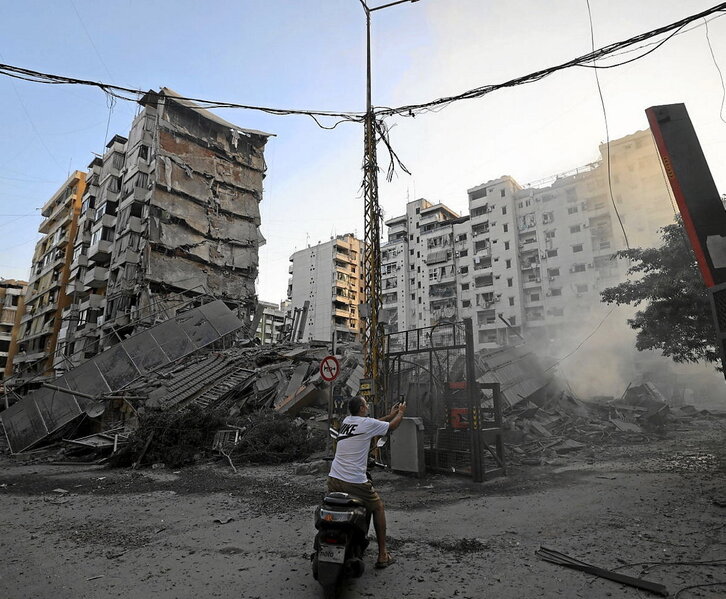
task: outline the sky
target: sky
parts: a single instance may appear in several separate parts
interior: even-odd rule
[[[28,0],[0,3],[0,63],[142,89],[168,87],[188,96],[278,108],[361,111],[365,102],[365,21],[359,0],[115,0]],[[607,140],[603,112],[593,70],[574,67],[536,83],[504,90],[414,118],[390,118],[391,144],[412,175],[399,171],[390,184],[380,175],[380,201],[386,219],[403,213],[406,201],[422,197],[467,213],[467,189],[506,174],[525,184],[587,164],[599,158],[598,145]],[[502,81],[566,61],[592,50],[586,0],[421,0],[374,12],[372,25],[373,103],[379,107],[422,102]],[[85,87],[41,85],[0,76],[0,277],[27,279],[41,215],[39,210],[74,169],[83,170],[114,133],[126,135],[138,107],[134,102],[110,102],[102,91]],[[360,190],[363,137],[362,125],[347,122],[327,131],[305,116],[273,116],[258,112],[228,109],[214,111],[239,126],[273,133],[266,147],[267,173],[261,207],[262,231],[268,243],[260,249],[259,298],[279,302],[285,295],[291,253],[343,233],[363,233],[363,203]],[[726,112],[722,80],[716,64],[726,76],[726,20],[720,12],[708,25],[713,57],[702,25],[676,36],[646,57],[619,68],[599,71],[611,139],[648,127],[644,110],[651,105],[685,102],[720,192],[726,191]],[[667,24],[715,5],[715,0],[591,0],[596,48]],[[386,151],[379,147],[380,166],[387,168]]]

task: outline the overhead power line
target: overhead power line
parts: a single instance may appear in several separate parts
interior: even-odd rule
[[[713,7],[670,24],[603,47],[555,66],[517,77],[502,83],[480,86],[457,95],[440,98],[429,102],[407,105],[394,108],[386,107],[374,109],[378,119],[396,115],[409,117],[426,112],[439,110],[452,103],[464,100],[480,98],[497,90],[535,82],[559,71],[574,67],[597,68],[613,68],[638,60],[651,53],[682,30],[686,25],[720,12],[726,12],[726,1]],[[182,96],[177,99],[195,102],[203,108],[230,108],[251,110],[279,116],[302,115],[312,117],[319,126],[328,129],[333,128],[343,122],[362,122],[366,113],[357,111],[333,111],[270,107]],[[144,90],[97,81],[47,73],[6,64],[0,64],[0,74],[27,81],[46,84],[65,85],[81,85],[95,87],[117,98],[129,101],[135,101],[145,94]],[[594,63],[644,41],[671,32],[672,34],[642,54],[621,63],[606,65]],[[320,118],[333,118],[340,119],[331,126],[327,126],[320,122]]]
[[[623,65],[639,59],[649,54],[666,42],[688,24],[718,12],[726,12],[726,1],[702,12],[692,15],[673,23],[632,37],[622,41],[613,43],[558,65],[544,69],[500,83],[481,86],[454,96],[445,97],[424,103],[407,105],[396,108],[377,109],[377,114],[382,117],[395,115],[412,117],[422,113],[439,110],[448,105],[457,101],[480,98],[500,89],[522,85],[538,81],[559,71],[574,67],[597,68],[610,68]],[[594,65],[595,61],[599,61],[624,49],[649,39],[670,32],[674,33],[651,49],[638,56],[615,65]]]

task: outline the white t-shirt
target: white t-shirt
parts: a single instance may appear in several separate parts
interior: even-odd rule
[[[336,453],[330,471],[330,476],[351,483],[364,483],[368,480],[366,475],[367,465],[367,458],[370,448],[370,442],[373,437],[383,436],[387,434],[389,429],[389,423],[368,417],[354,416],[349,416],[344,419],[338,434]]]

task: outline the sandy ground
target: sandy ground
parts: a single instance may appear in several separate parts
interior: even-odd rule
[[[387,505],[390,547],[398,562],[382,572],[372,569],[375,554],[368,553],[366,574],[340,588],[339,597],[573,598],[646,597],[653,595],[542,561],[534,553],[542,544],[601,566],[666,584],[672,595],[685,586],[726,581],[726,446],[726,420],[704,419],[653,443],[594,448],[594,457],[564,456],[547,465],[511,467],[509,476],[478,484],[463,478],[433,475],[418,479],[387,472],[376,473],[375,481]],[[312,511],[320,498],[324,475],[298,475],[296,465],[244,468],[234,475],[223,462],[179,470],[148,469],[138,472],[89,466],[30,463],[5,456],[0,459],[0,552],[0,597],[15,599],[149,598],[321,598],[322,590],[312,576],[309,558],[314,534]],[[683,591],[678,597],[726,597],[726,584]],[[712,562],[718,563],[685,565],[676,562]]]

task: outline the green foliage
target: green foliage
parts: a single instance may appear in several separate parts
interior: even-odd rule
[[[275,412],[258,412],[242,417],[230,417],[226,411],[210,411],[193,405],[179,412],[147,411],[140,417],[139,426],[123,449],[112,460],[113,465],[129,466],[139,459],[147,443],[151,439],[142,460],[144,464],[163,463],[172,468],[178,468],[192,463],[200,457],[213,454],[211,449],[216,431],[234,426],[242,429],[241,441],[233,450],[235,463],[252,463],[275,464],[302,459],[325,447],[325,436],[315,435],[301,419],[293,419]]]
[[[273,464],[293,461],[308,457],[311,453],[325,448],[325,435],[316,435],[308,429],[304,421],[299,419],[293,420],[288,417],[272,412],[258,414],[248,417],[247,428],[238,445],[234,448],[233,456],[242,458],[247,462],[265,464]]]
[[[717,362],[719,359],[708,291],[702,279],[694,254],[682,225],[678,222],[660,229],[664,244],[658,248],[622,250],[616,256],[632,261],[627,273],[638,277],[602,291],[602,301],[607,303],[639,305],[643,303],[648,304],[627,322],[637,332],[636,345],[638,350],[660,350],[662,354],[678,362]]]

